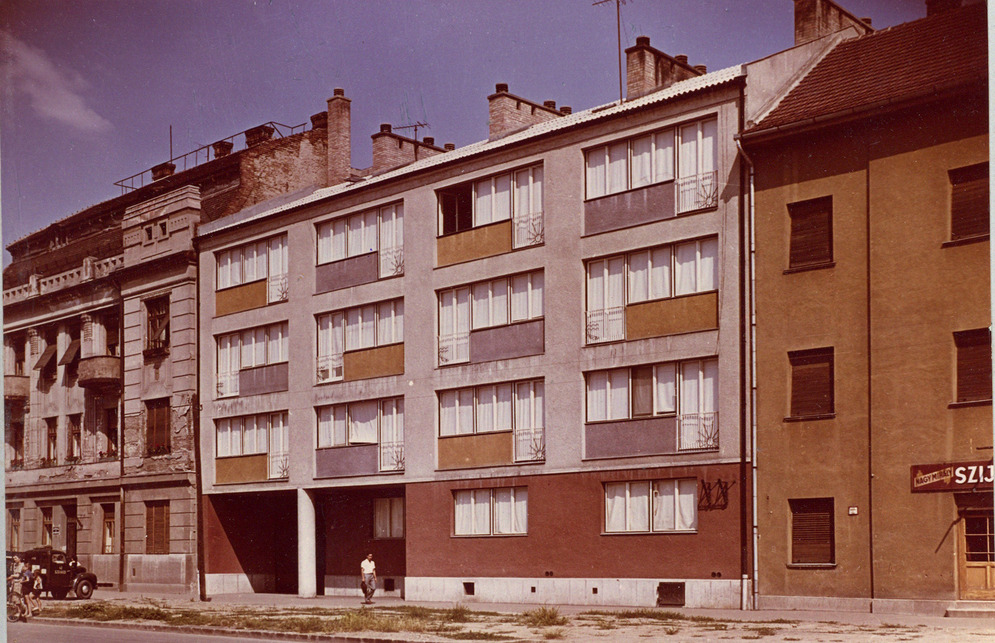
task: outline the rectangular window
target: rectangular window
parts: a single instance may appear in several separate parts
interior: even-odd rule
[[[41,510],[42,521],[41,538],[41,546],[51,546],[53,543],[53,522],[52,507],[42,507]]]
[[[454,491],[455,515],[454,535],[506,535],[527,533],[527,509],[528,493],[526,487],[508,487],[502,488]]]
[[[795,418],[831,416],[834,412],[834,349],[830,347],[789,352],[788,356],[791,367],[791,417]]]
[[[328,406],[317,407],[318,428],[317,441],[318,448],[322,448],[368,444],[376,444],[381,441],[395,445],[403,445],[403,397],[378,400],[367,400]]]
[[[956,402],[990,401],[992,397],[992,359],[991,334],[987,328],[954,332],[957,368],[956,375]]]
[[[21,549],[20,529],[21,525],[21,508],[8,508],[9,523],[7,551],[19,552]]]
[[[697,529],[697,486],[696,479],[688,479],[605,483],[605,531],[609,533],[693,531]]]
[[[375,252],[379,253],[379,276],[383,278],[403,274],[403,204],[398,203],[318,224],[317,228],[318,244],[318,264],[323,264]]]
[[[8,464],[12,467],[23,467],[24,461],[24,425],[22,416],[17,416],[10,419],[7,436],[11,457]]]
[[[53,417],[45,419],[46,425],[46,465],[51,466],[57,464],[58,458],[58,418]]]
[[[648,301],[711,291],[718,288],[717,264],[718,260],[718,248],[717,237],[698,240],[633,252],[623,255],[588,261],[586,266],[587,284],[587,342],[593,343],[625,339],[625,305]]]
[[[103,427],[104,435],[104,442],[103,447],[98,455],[101,458],[114,456],[117,452],[118,448],[118,411],[116,407],[104,408],[104,423]]]
[[[444,236],[497,222],[510,220],[514,223],[513,246],[517,248],[539,244],[544,240],[542,213],[543,168],[540,164],[444,189],[438,191],[439,215],[439,235]]]
[[[717,410],[716,404],[718,389],[718,362],[716,358],[644,365],[605,371],[588,372],[586,376],[587,422],[622,420],[651,415],[714,416]]]
[[[146,554],[170,554],[170,513],[168,500],[146,501]]]
[[[81,456],[81,414],[68,415],[67,432],[67,460],[78,461]]]
[[[438,392],[439,406],[439,435],[443,437],[467,434],[517,430],[531,432],[543,429],[544,385],[542,379],[515,383],[509,382],[442,391]]]
[[[115,515],[115,509],[113,504],[101,504],[102,519],[101,542],[101,554],[110,554],[114,553]]]
[[[336,381],[343,378],[343,355],[345,351],[359,350],[399,343],[403,343],[404,325],[404,300],[400,298],[320,315],[317,318],[318,343],[317,348],[317,378],[319,382]]]
[[[404,498],[375,498],[374,503],[374,539],[396,539],[404,537]]]
[[[217,290],[233,287],[256,281],[267,280],[267,302],[272,303],[288,300],[289,284],[287,278],[289,259],[287,236],[281,235],[267,239],[222,251],[217,253]]]
[[[834,498],[811,498],[809,499],[788,499],[792,517],[791,528],[791,564],[835,564],[834,527]]]
[[[278,412],[255,415],[221,419],[216,420],[216,449],[217,457],[238,456],[244,455],[285,452],[286,438],[283,434],[288,424],[288,412]],[[273,445],[278,446],[274,451]]]
[[[156,353],[164,351],[169,348],[169,295],[144,300],[146,315],[146,331],[145,352],[150,353]]]
[[[789,269],[823,266],[833,261],[832,219],[833,203],[831,195],[830,196],[789,204],[788,209],[791,223],[789,261]]]
[[[989,163],[984,163],[955,169],[948,171],[951,193],[951,239],[955,240],[989,235],[990,228],[989,205]]]
[[[146,410],[146,456],[152,456],[170,453],[170,401],[168,397],[145,402]]]
[[[234,395],[238,395],[238,374],[240,370],[286,362],[289,358],[289,346],[288,321],[254,328],[217,337],[217,389],[219,397]]]

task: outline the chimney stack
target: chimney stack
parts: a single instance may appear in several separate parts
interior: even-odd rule
[[[351,176],[351,100],[345,97],[343,88],[334,88],[333,97],[327,100],[327,186],[335,185],[345,181]]]
[[[572,113],[572,107],[570,106],[561,106],[560,111],[563,115],[568,115]]]
[[[700,65],[694,65],[694,69],[703,75],[707,73],[707,66],[703,64],[698,64]]]
[[[272,126],[264,124],[251,128],[245,132],[246,144],[247,147],[252,147],[270,140],[275,130]]]
[[[234,145],[232,141],[226,140],[221,140],[212,144],[215,159],[228,156],[232,152]]]
[[[555,107],[555,101],[547,101],[541,104],[510,94],[507,83],[496,83],[495,88],[495,93],[488,96],[489,108],[489,137],[491,141],[505,135],[560,116],[561,114]]]
[[[795,45],[806,43],[854,26],[860,36],[875,31],[869,24],[854,16],[832,0],[794,0]]]
[[[652,47],[648,36],[638,36],[635,45],[625,50],[626,56],[627,98],[632,99],[669,86],[674,83],[698,76],[705,72],[688,65],[686,54],[673,57]]]
[[[423,143],[426,145],[433,146],[435,145],[435,141],[434,137],[423,137]]]
[[[456,148],[455,144],[450,142],[451,143],[445,143],[444,148],[447,151],[454,151]]]
[[[157,165],[150,169],[153,181],[156,181],[173,175],[175,171],[176,165],[170,162],[166,162]]]

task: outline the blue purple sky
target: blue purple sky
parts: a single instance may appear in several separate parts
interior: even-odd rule
[[[170,124],[176,156],[269,120],[298,125],[323,108],[334,87],[343,87],[352,104],[353,166],[367,167],[371,156],[369,137],[383,121],[399,126],[419,120],[432,126],[419,132],[461,146],[487,137],[487,100],[496,82],[508,82],[513,93],[538,101],[549,100],[581,110],[618,99],[615,3],[595,7],[592,0],[306,0],[1,0],[0,11],[0,199],[4,244],[121,192],[113,183],[168,159]],[[637,35],[649,35],[653,46],[714,70],[759,58],[793,45],[792,0],[625,0],[621,8],[623,48],[634,44]],[[841,0],[842,5],[881,28],[925,16],[925,0]]]

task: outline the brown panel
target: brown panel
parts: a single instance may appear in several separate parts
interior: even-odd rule
[[[990,331],[986,328],[967,331],[954,332],[954,337],[957,350],[957,402],[988,400],[992,398],[992,353]]]
[[[221,316],[265,306],[267,302],[267,283],[265,279],[252,282],[216,292],[215,316]]]
[[[214,461],[216,470],[215,479],[215,484],[225,484],[249,482],[264,481],[268,478],[267,465],[267,454],[257,454],[245,456],[218,458]]]
[[[834,348],[822,348],[788,353],[792,369],[791,382],[791,417],[820,416],[834,413]]]
[[[626,339],[631,340],[697,331],[709,330],[718,328],[718,291],[705,292],[707,293],[683,296],[628,305],[625,310],[626,322]]]
[[[454,264],[510,252],[512,248],[512,227],[510,221],[504,221],[441,237],[437,239],[437,265],[442,266]]]
[[[343,381],[352,381],[385,376],[404,374],[404,344],[400,343],[381,347],[347,352],[343,354]]]
[[[513,463],[513,447],[512,432],[506,432],[484,433],[475,435],[444,437],[439,437],[439,469],[452,469],[491,466]]]
[[[789,268],[820,265],[831,262],[833,258],[832,247],[832,197],[829,196],[788,205],[791,222],[791,229],[789,259]]]
[[[988,162],[948,171],[951,184],[951,239],[957,239],[988,234],[990,225],[989,216],[989,185],[988,181],[989,169]]]

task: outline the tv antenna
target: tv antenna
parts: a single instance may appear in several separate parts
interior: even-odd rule
[[[421,128],[431,127],[429,124],[421,121],[416,121],[415,123],[407,125],[402,126],[398,126],[394,128],[398,130],[405,129],[414,129],[414,140],[418,141],[418,129]]]
[[[621,104],[623,100],[622,69],[622,49],[620,23],[620,6],[626,2],[626,0],[595,0],[591,6],[599,6],[614,3],[616,7],[617,40],[618,44],[618,60],[619,82],[619,103]]]

